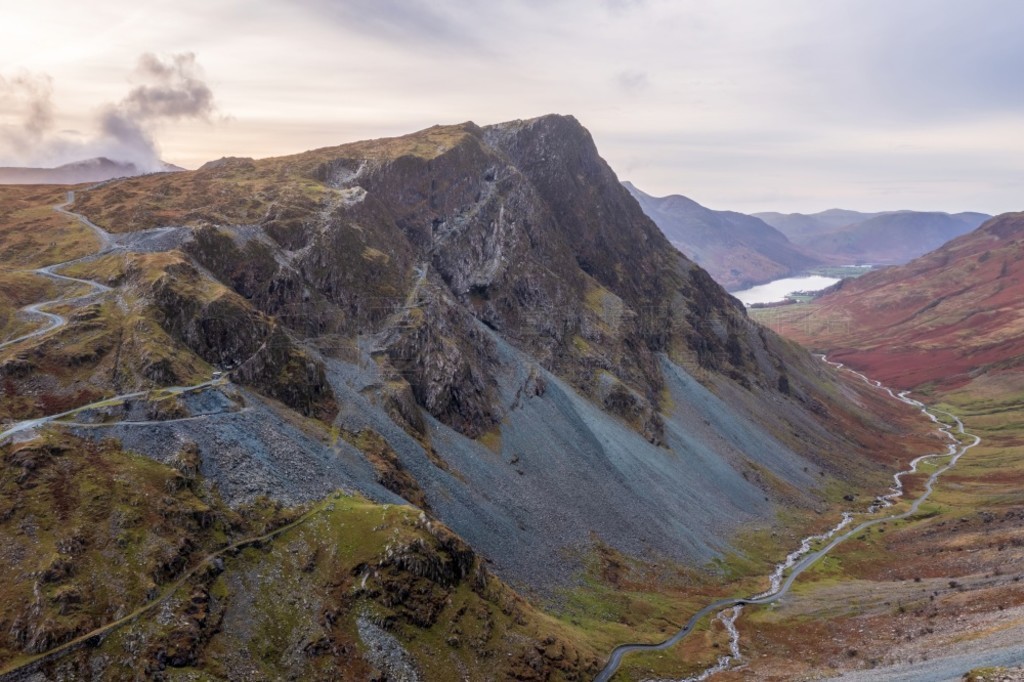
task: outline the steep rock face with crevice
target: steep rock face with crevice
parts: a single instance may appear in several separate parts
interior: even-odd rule
[[[183,263],[167,269],[151,284],[146,292],[156,310],[158,320],[165,330],[205,361],[216,367],[232,370],[233,376],[242,383],[256,388],[304,415],[330,419],[337,413],[333,395],[327,383],[322,363],[298,346],[290,335],[274,320],[255,310],[236,293],[223,287],[204,291],[199,272],[189,264]]]
[[[702,368],[770,387],[777,384],[777,360],[763,364],[764,343],[743,331],[746,322],[741,308],[668,244],[600,157],[587,131],[570,117],[551,116],[481,128],[472,124],[434,128],[405,138],[320,150],[273,163],[229,160],[202,168],[190,181],[202,181],[204,201],[216,196],[207,186],[267,183],[256,196],[189,212],[197,228],[186,250],[219,279],[299,335],[342,350],[369,331],[377,332],[381,353],[411,385],[421,404],[436,418],[475,438],[501,420],[492,389],[495,369],[475,323],[483,323],[594,399],[603,399],[605,374],[628,387],[650,418],[639,428],[656,441],[660,394],[664,388],[656,353],[671,353]],[[151,195],[187,197],[173,177]],[[97,190],[111,195],[107,207],[136,192],[121,187]],[[209,220],[234,212],[248,222],[231,225]],[[158,216],[142,201],[134,216]]]

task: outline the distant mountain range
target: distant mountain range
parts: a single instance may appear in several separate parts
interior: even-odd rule
[[[735,212],[712,210],[682,195],[655,197],[640,190],[629,181],[622,183],[670,241],[686,255],[707,270],[718,283],[729,290],[737,290],[768,281],[796,274],[823,263],[821,259],[794,245],[786,235],[760,218]]]
[[[969,232],[991,217],[987,214],[968,212],[953,214],[938,212],[899,211],[876,213],[867,213],[838,209],[832,209],[814,214],[786,214],[767,212],[754,215],[783,233],[795,244],[818,258],[837,264],[900,264],[922,255],[963,234]]]
[[[76,184],[90,182],[98,182],[119,177],[129,177],[141,175],[147,172],[132,163],[117,161],[104,157],[99,157],[70,163],[53,168],[13,167],[0,167],[0,184]],[[186,170],[173,164],[164,163],[160,172],[173,172]]]
[[[817,266],[856,264],[892,265],[905,263],[977,227],[991,216],[970,212],[954,214],[938,212],[901,211],[871,213],[834,209],[812,214],[787,214],[768,212],[749,215],[731,211],[712,210],[687,197],[678,194],[661,197],[650,196],[628,181],[622,183],[674,246],[708,271],[716,281],[728,290],[735,291],[776,279],[804,273]]]

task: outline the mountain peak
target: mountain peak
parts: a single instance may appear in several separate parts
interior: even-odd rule
[[[71,162],[52,168],[20,167],[0,167],[0,184],[78,184],[88,182],[98,182],[121,177],[132,177],[147,173],[133,162],[113,160],[107,157],[101,156]],[[155,172],[179,172],[186,169],[161,161],[160,166]]]
[[[671,448],[693,451],[680,435],[707,421],[689,422],[695,414],[729,413],[730,432],[759,447],[742,456],[759,458],[767,441],[775,464],[765,463],[797,491],[808,490],[807,466],[825,450],[849,451],[841,435],[830,445],[805,405],[834,402],[819,390],[818,363],[750,323],[741,304],[669,243],[599,154],[589,133],[571,116],[547,116],[477,128],[471,124],[432,127],[406,136],[353,143],[275,159],[223,160],[192,174],[135,177],[79,193],[74,206],[97,224],[134,232],[173,224],[191,232],[181,259],[194,263],[188,283],[180,273],[153,274],[147,296],[174,341],[209,362],[235,368],[234,379],[308,416],[334,418],[354,432],[375,423],[451,526],[493,557],[504,573],[542,588],[568,574],[553,561],[565,538],[533,535],[505,525],[513,510],[526,526],[539,527],[559,511],[559,489],[578,488],[582,502],[563,532],[580,538],[595,534],[629,555],[652,548],[665,556],[709,558],[711,540],[680,548],[677,535],[660,530],[711,515],[721,496],[689,481],[711,477],[682,465],[626,490],[604,462],[623,462],[628,470],[645,471]],[[774,514],[769,494],[728,466],[729,502],[762,519]],[[627,499],[646,534],[639,540],[603,511],[608,498]],[[546,481],[516,473],[508,459],[546,468]],[[792,410],[763,421],[757,407],[763,399]],[[358,489],[381,495],[379,484],[352,468]],[[430,465],[433,442],[441,459],[466,480]],[[681,506],[677,491],[696,489],[707,497]],[[727,406],[708,398],[715,389],[736,399]],[[634,510],[640,497],[664,520]],[[500,542],[486,530],[509,527]],[[214,302],[188,299],[221,291]],[[228,485],[252,491],[227,472]],[[540,463],[550,456],[559,459],[555,468]],[[489,500],[474,496],[486,485]],[[253,330],[228,334],[228,326]]]
[[[528,616],[528,603],[501,595],[468,548],[487,558],[487,568],[543,597],[574,589],[608,559],[638,575],[707,576],[721,592],[721,566],[747,566],[748,532],[780,521],[818,530],[830,490],[868,491],[888,485],[890,462],[903,454],[902,426],[867,385],[840,387],[819,361],[750,321],[740,303],[670,245],[600,156],[588,132],[572,117],[547,116],[481,128],[467,123],[270,159],[221,159],[187,174],[151,174],[78,188],[70,211],[84,219],[70,230],[65,212],[52,225],[38,220],[67,196],[63,188],[3,188],[13,203],[0,260],[13,268],[56,268],[75,262],[75,281],[93,286],[48,302],[63,329],[0,342],[5,413],[20,436],[46,423],[45,450],[0,456],[5,495],[0,530],[15,538],[24,524],[72,532],[24,542],[5,593],[18,608],[6,617],[6,651],[23,658],[77,637],[119,610],[138,608],[139,650],[72,648],[71,654],[104,656],[104,665],[200,665],[228,670],[218,651],[268,651],[253,635],[275,640],[264,678],[310,679],[327,670],[366,680],[372,667],[349,668],[363,649],[353,637],[363,621],[397,626],[364,642],[405,641],[430,662],[428,679],[591,679],[598,668],[529,625],[542,647],[502,629]],[[149,548],[128,566],[93,548],[120,546],[122,538]],[[188,629],[149,626],[163,616],[137,606],[156,595]],[[240,515],[213,516],[221,501],[253,516],[253,533],[235,543]],[[136,593],[130,604],[89,587],[110,576]],[[282,558],[257,591],[235,588],[266,567],[272,553]],[[81,237],[86,222],[119,252],[95,259],[101,244]],[[276,606],[292,592],[311,596],[286,613]],[[533,662],[547,650],[560,667],[551,674]],[[515,638],[527,648],[522,668],[507,649]],[[110,493],[97,522],[95,489]],[[442,656],[430,648],[443,637],[455,648]],[[494,596],[493,607],[474,606],[471,595]],[[355,510],[338,488],[365,496]],[[223,567],[193,571],[225,553]],[[260,552],[232,551],[253,541]],[[288,620],[280,640],[272,624]]]
[[[573,115],[548,114],[528,119],[519,119],[486,126],[484,130],[489,139],[494,140],[515,135],[533,134],[543,140],[543,144],[552,148],[581,145],[597,155],[596,146],[588,130]]]
[[[63,169],[86,168],[92,167],[115,166],[122,168],[137,168],[134,164],[126,162],[116,162],[104,156],[75,161],[60,165],[56,168]]]

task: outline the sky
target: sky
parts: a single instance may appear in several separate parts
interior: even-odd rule
[[[684,194],[716,210],[808,212],[838,207],[869,211],[902,209],[999,212],[1024,209],[1024,3],[1020,0],[337,0],[244,1],[240,0],[45,0],[0,0],[0,165],[53,165],[100,154],[151,165],[156,157],[191,169],[220,156],[273,156],[470,120],[485,124],[552,113],[572,114],[591,131],[601,153],[620,177],[653,195]]]

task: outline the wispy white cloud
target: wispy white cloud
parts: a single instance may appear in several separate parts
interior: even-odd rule
[[[54,110],[52,100],[52,80],[48,75],[23,72],[7,78],[0,75],[0,122],[0,146],[7,147],[19,154],[26,154],[50,132],[54,124]]]

